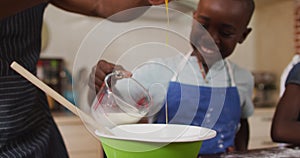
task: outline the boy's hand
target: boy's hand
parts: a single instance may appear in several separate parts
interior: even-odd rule
[[[226,150],[227,154],[228,153],[236,151],[235,147],[228,147]]]

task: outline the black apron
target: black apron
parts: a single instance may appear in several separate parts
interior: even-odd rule
[[[54,122],[49,109],[45,94],[25,79],[12,70],[9,66],[12,61],[16,61],[33,73],[36,74],[36,64],[40,55],[41,41],[41,31],[43,20],[43,14],[47,4],[41,4],[23,11],[15,15],[0,20],[0,157],[7,158],[21,157],[34,158],[66,158],[68,155],[62,138]]]

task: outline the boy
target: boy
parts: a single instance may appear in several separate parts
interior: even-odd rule
[[[204,141],[199,154],[213,154],[222,153],[227,151],[240,150],[246,150],[249,136],[249,132],[247,118],[253,113],[252,92],[254,83],[251,73],[230,62],[225,61],[225,65],[217,64],[231,55],[237,43],[241,43],[245,40],[251,29],[247,27],[254,10],[254,4],[253,0],[200,0],[197,10],[194,14],[194,19],[200,23],[208,32],[214,41],[218,48],[216,50],[213,46],[201,44],[208,41],[208,37],[202,36],[200,27],[194,23],[191,34],[191,42],[194,49],[193,55],[189,60],[193,67],[199,68],[196,75],[200,81],[198,84],[191,84],[187,78],[192,75],[184,70],[180,82],[170,82],[167,94],[168,116],[169,123],[178,123],[196,125],[200,125],[205,127],[208,115],[207,111],[212,110],[209,105],[211,101],[211,92],[220,90],[227,93],[216,94],[219,96],[224,96],[224,104],[220,112],[220,116],[212,128],[218,132],[216,137],[208,141]],[[97,65],[97,70],[95,82],[96,85],[101,85],[105,75],[113,70],[114,65],[101,60]],[[188,91],[200,91],[200,96],[199,102],[192,102],[197,104],[197,109],[191,108],[191,104],[185,104],[186,106],[178,112],[180,103],[185,101],[189,102],[199,97],[192,93],[185,95],[180,94],[182,87]],[[213,84],[209,82],[220,76],[212,74],[217,74],[224,71],[228,74],[228,84],[220,84],[216,87],[212,86]],[[166,123],[164,107],[157,115],[156,123]],[[220,51],[221,57],[217,58]],[[182,97],[187,95],[187,98]]]
[[[300,117],[300,100],[297,94],[299,94],[300,92],[300,63],[294,65],[289,74],[286,81],[285,86],[285,90],[278,104],[273,120],[271,131],[272,140],[275,142],[286,143],[295,145],[299,145],[300,143],[300,138],[299,134],[300,130],[300,123],[299,125]]]

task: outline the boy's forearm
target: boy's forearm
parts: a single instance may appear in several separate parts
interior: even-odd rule
[[[43,2],[47,2],[47,0],[1,0],[0,3],[0,20],[4,18],[15,14],[21,11],[34,6],[39,4]]]
[[[299,137],[300,129],[300,122],[296,121],[298,120],[291,121],[293,120],[287,121],[288,120],[280,121],[276,120],[276,123],[273,121],[271,133],[271,137],[274,142],[283,143],[293,144],[296,145],[300,145],[300,135]],[[283,129],[285,130],[282,130]]]
[[[240,120],[241,126],[239,130],[236,135],[235,142],[235,147],[237,151],[243,151],[247,150],[248,146],[249,138],[249,127],[248,120],[246,119],[242,119]]]

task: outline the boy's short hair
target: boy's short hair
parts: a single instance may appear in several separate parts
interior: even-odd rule
[[[246,6],[245,7],[247,8],[249,15],[249,21],[247,22],[249,22],[254,12],[255,8],[255,4],[254,0],[238,0],[240,1],[244,1]]]
[[[255,8],[255,4],[254,0],[245,0],[249,9],[250,13],[253,13]]]

